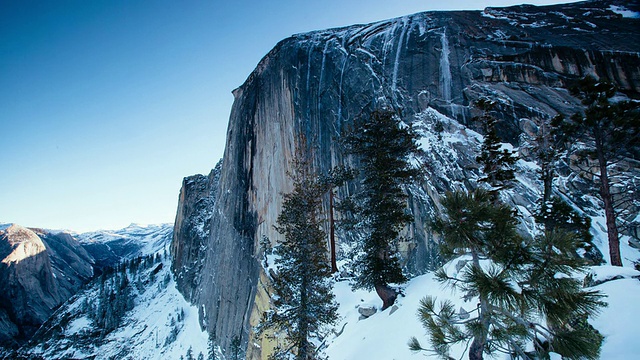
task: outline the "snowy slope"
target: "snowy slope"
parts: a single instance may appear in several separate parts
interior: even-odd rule
[[[172,236],[172,224],[138,225],[133,224],[126,228],[113,231],[100,231],[75,235],[87,250],[102,257],[104,274],[95,278],[84,288],[58,309],[40,329],[29,343],[20,349],[20,354],[27,357],[41,357],[45,359],[74,358],[109,359],[180,359],[191,347],[194,358],[200,353],[207,354],[208,336],[199,326],[198,309],[187,302],[177,289],[171,270],[171,260],[168,249]],[[105,336],[95,320],[102,288],[112,289],[124,273],[127,277],[129,293],[127,297],[133,306],[122,317],[118,326]],[[7,358],[12,359],[19,355],[11,354]]]
[[[82,291],[56,312],[50,321],[44,325],[31,343],[32,348],[25,349],[29,354],[41,356],[47,359],[60,358],[131,359],[177,359],[185,355],[190,346],[195,358],[200,352],[207,354],[208,336],[200,328],[197,308],[191,306],[177,290],[170,269],[170,260],[168,256],[156,262],[146,269],[135,272],[126,271],[133,285],[139,279],[145,285],[140,287],[132,286],[132,294],[135,304],[134,308],[126,313],[120,326],[99,341],[99,329],[95,327],[94,322],[88,314],[85,303],[96,304],[101,280],[96,279],[86,290]]]
[[[475,302],[464,302],[448,289],[433,279],[433,273],[414,278],[405,285],[405,297],[400,297],[397,304],[398,308],[392,313],[391,308],[363,320],[358,320],[359,315],[356,307],[380,302],[375,292],[356,291],[352,292],[347,282],[337,283],[334,291],[340,306],[339,311],[342,319],[336,330],[344,329],[340,336],[331,335],[326,352],[330,360],[354,360],[358,359],[403,360],[434,358],[427,353],[416,354],[411,352],[406,344],[412,336],[418,337],[424,347],[428,347],[429,341],[416,315],[420,300],[427,295],[435,296],[439,300],[449,299],[455,303],[457,310],[461,307],[468,311],[475,307]],[[637,335],[640,331],[640,316],[637,311],[637,305],[640,301],[640,272],[629,268],[618,268],[609,266],[593,267],[596,277],[609,277],[619,276],[623,279],[609,281],[594,287],[608,296],[606,300],[609,304],[597,318],[591,320],[591,324],[605,336],[600,359],[614,360],[635,359],[640,352],[640,344],[637,340]],[[451,354],[455,358],[466,358],[461,349]],[[450,266],[458,260],[454,260],[446,265]],[[497,358],[506,360],[505,356]]]

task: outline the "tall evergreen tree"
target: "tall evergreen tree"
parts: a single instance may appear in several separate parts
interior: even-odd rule
[[[328,174],[320,177],[319,180],[320,184],[324,190],[324,192],[328,194],[329,202],[328,206],[329,214],[328,218],[329,222],[329,242],[330,256],[331,272],[335,274],[338,270],[337,265],[337,245],[335,232],[336,228],[335,209],[341,207],[341,204],[335,196],[334,189],[342,185],[347,181],[352,180],[354,176],[353,170],[346,167],[337,167],[332,169]]]
[[[543,186],[538,208],[534,215],[537,223],[542,225],[545,232],[551,232],[564,231],[574,234],[582,243],[581,247],[584,251],[584,256],[593,264],[601,264],[602,255],[592,242],[593,237],[590,231],[591,219],[580,214],[559,197],[554,195],[554,179],[556,175],[558,163],[562,153],[566,151],[566,147],[563,141],[564,135],[556,125],[564,121],[561,114],[548,121],[543,120],[539,125],[539,132],[533,140],[533,153],[540,168],[538,173]]]
[[[402,187],[414,179],[419,173],[409,160],[418,152],[417,135],[411,128],[402,125],[397,115],[391,111],[376,111],[363,121],[359,129],[348,136],[347,143],[352,154],[356,155],[360,163],[362,183],[361,203],[358,207],[358,215],[364,223],[364,237],[357,247],[358,253],[354,263],[356,271],[355,288],[375,289],[382,300],[384,310],[395,302],[398,293],[389,284],[403,283],[407,280],[402,271],[397,254],[396,245],[400,238],[400,231],[414,219],[406,210],[406,195]]]
[[[475,159],[482,165],[482,169],[484,176],[479,180],[486,183],[491,187],[490,192],[495,201],[498,199],[498,194],[501,190],[512,187],[515,178],[513,166],[517,160],[515,156],[511,151],[502,148],[501,140],[498,135],[496,127],[498,120],[491,113],[495,107],[495,103],[489,100],[483,99],[479,99],[474,105],[484,112],[481,117],[475,118],[482,123],[484,134],[484,139],[481,150],[481,154]]]
[[[285,237],[275,249],[278,256],[275,261],[277,272],[272,282],[274,294],[273,309],[265,314],[261,324],[261,328],[271,328],[286,338],[290,346],[274,354],[273,358],[288,358],[290,353],[295,353],[296,360],[316,359],[316,350],[311,340],[312,336],[317,335],[322,326],[333,323],[337,318],[337,307],[331,289],[331,272],[325,244],[326,235],[321,228],[320,210],[321,198],[326,189],[314,174],[308,161],[298,159],[294,161],[293,184],[293,191],[285,195],[282,210],[277,220],[276,230]]]
[[[585,161],[586,165],[582,170],[595,176],[599,179],[599,189],[598,193],[604,205],[611,265],[622,266],[619,244],[619,235],[615,194],[612,192],[613,175],[610,171],[611,166],[627,158],[640,159],[640,107],[637,102],[627,101],[613,102],[616,90],[613,85],[603,81],[598,81],[588,76],[579,82],[577,86],[572,88],[572,93],[579,98],[586,107],[583,113],[578,113],[566,120],[559,121],[555,124],[564,135],[567,142],[585,141],[584,146],[578,148],[576,154]],[[637,189],[628,189],[632,192],[637,192]],[[593,165],[590,160],[597,163]]]
[[[443,202],[445,217],[435,225],[443,235],[443,252],[450,255],[467,255],[471,260],[456,274],[449,274],[443,268],[436,273],[438,280],[462,292],[464,299],[478,298],[478,307],[466,314],[456,313],[452,303],[446,300],[437,307],[435,298],[427,297],[421,301],[418,316],[429,334],[433,352],[448,360],[450,347],[455,344],[466,344],[469,360],[480,360],[486,354],[505,353],[521,359],[547,358],[550,350],[570,359],[598,359],[602,338],[586,321],[587,317],[598,312],[601,295],[594,291],[584,291],[579,282],[571,277],[574,271],[581,269],[581,260],[574,255],[578,243],[571,234],[551,233],[534,240],[527,241],[517,234],[514,212],[504,204],[496,203],[486,191],[478,190],[473,193],[448,193]],[[419,351],[425,350],[416,338],[412,338],[409,345],[412,350]],[[533,353],[527,350],[531,343],[535,346]],[[546,324],[539,320],[546,319]]]

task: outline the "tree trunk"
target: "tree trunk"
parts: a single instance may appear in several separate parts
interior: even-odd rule
[[[336,273],[338,270],[337,266],[336,253],[335,229],[334,214],[334,194],[332,189],[330,189],[329,194],[329,206],[330,228],[330,251],[331,269],[331,273]]]
[[[298,332],[294,338],[294,343],[297,343],[297,353],[296,360],[307,360],[310,350],[310,345],[308,340],[309,336],[309,319],[306,317],[309,311],[308,300],[308,291],[312,291],[308,287],[308,278],[307,274],[302,274],[302,279],[300,291],[300,303],[298,311],[297,309],[298,323]]]
[[[602,139],[596,133],[596,149],[600,171],[600,194],[604,204],[610,256],[611,265],[616,266],[622,266],[619,241],[619,236],[617,227],[615,214],[608,176],[607,165],[607,161],[603,150]]]
[[[479,305],[478,320],[481,325],[481,333],[475,335],[469,349],[469,360],[482,360],[489,327],[488,308],[488,304],[486,298],[481,294],[479,294]],[[477,252],[472,250],[471,252],[473,265],[475,267],[480,268],[479,256],[478,256]]]
[[[375,285],[376,292],[383,302],[382,311],[383,311],[394,304],[397,297],[397,292],[386,284],[384,285]]]
[[[469,360],[482,360],[483,358],[483,354],[484,344],[480,339],[476,338],[475,337],[469,349]]]

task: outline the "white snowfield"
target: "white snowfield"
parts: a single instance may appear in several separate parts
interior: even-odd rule
[[[332,335],[326,353],[331,360],[356,360],[360,359],[383,360],[391,360],[436,359],[436,356],[427,352],[411,353],[407,344],[411,336],[416,336],[424,348],[429,346],[429,340],[416,315],[420,300],[426,295],[435,296],[438,301],[448,299],[454,302],[456,309],[472,310],[477,306],[475,301],[464,302],[448,289],[433,279],[433,274],[429,273],[410,280],[404,288],[405,297],[399,297],[396,310],[392,312],[391,308],[360,321],[357,306],[377,304],[378,311],[382,303],[374,292],[357,291],[353,292],[347,282],[336,283],[334,292],[340,305],[339,311],[342,319],[335,331],[345,328],[340,336]],[[590,269],[597,279],[606,279],[621,278],[606,282],[594,287],[607,295],[606,301],[608,305],[597,318],[590,319],[590,323],[605,336],[600,359],[621,360],[639,359],[640,343],[636,338],[640,332],[640,313],[637,308],[640,303],[640,273],[630,267],[596,266]],[[455,359],[466,359],[468,355],[458,348],[450,354]],[[496,359],[508,359],[507,355],[495,356]],[[450,261],[449,266],[456,263],[458,259]],[[555,354],[557,359],[561,359],[560,355]]]

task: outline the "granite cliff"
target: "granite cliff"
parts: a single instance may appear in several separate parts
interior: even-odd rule
[[[38,229],[28,229],[14,224],[0,231],[0,300],[0,346],[16,347],[30,338],[40,326],[53,314],[54,310],[77,292],[93,275],[93,259],[72,236],[66,233],[53,233]]]
[[[380,22],[295,35],[277,44],[264,58],[242,86],[233,91],[235,99],[229,122],[226,147],[219,175],[187,178],[183,184],[172,248],[175,257],[174,270],[183,283],[179,286],[184,295],[200,307],[200,322],[224,350],[230,351],[234,339],[239,340],[248,358],[259,358],[267,353],[269,344],[253,337],[252,328],[268,305],[267,278],[259,260],[262,256],[261,240],[266,238],[275,243],[279,236],[273,228],[282,203],[281,194],[291,190],[286,173],[297,145],[313,153],[313,163],[320,174],[338,165],[354,165],[339,142],[357,118],[381,107],[400,108],[403,121],[414,126],[422,135],[421,146],[426,153],[420,164],[427,170],[425,180],[409,189],[409,205],[416,222],[407,229],[412,240],[400,246],[408,273],[418,274],[438,263],[432,256],[435,237],[426,224],[438,211],[440,195],[450,189],[474,187],[480,173],[475,159],[482,137],[473,118],[480,113],[471,104],[484,96],[498,102],[499,136],[519,152],[518,184],[506,199],[524,213],[530,212],[541,188],[536,181],[535,166],[527,161],[527,137],[535,136],[539,124],[559,114],[570,115],[581,109],[579,100],[571,96],[566,86],[587,75],[612,81],[628,97],[640,98],[640,20],[622,15],[640,11],[639,2],[610,0],[541,7],[525,5],[507,8],[488,8],[483,11],[428,12]],[[585,180],[567,167],[559,182],[559,191],[590,215],[602,210],[584,200],[581,191]],[[190,222],[195,230],[205,219],[208,225],[196,236],[182,225]],[[340,187],[338,197],[354,192],[356,182]]]

